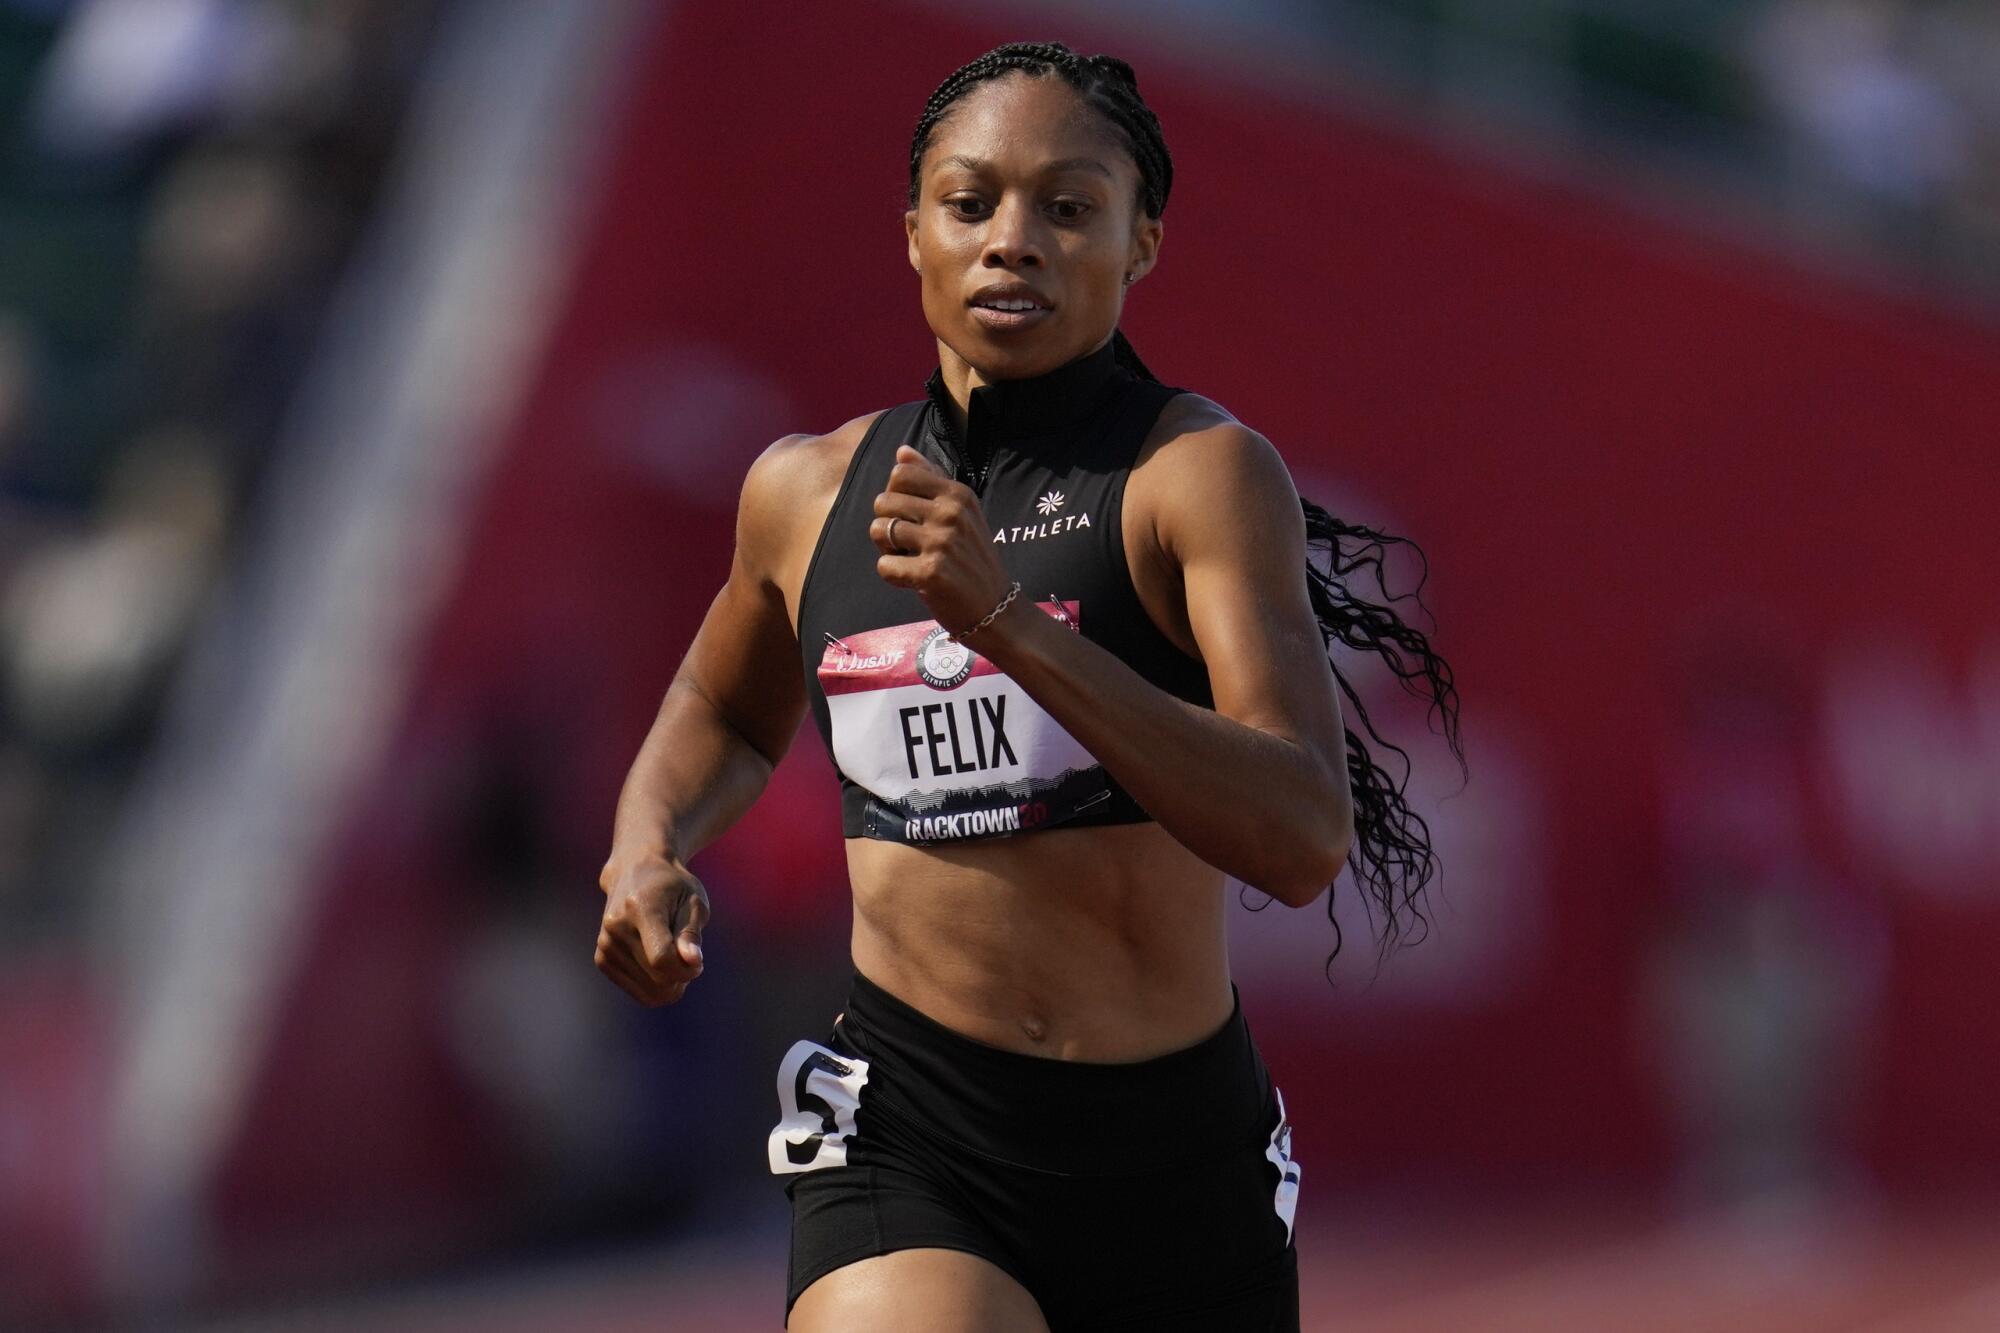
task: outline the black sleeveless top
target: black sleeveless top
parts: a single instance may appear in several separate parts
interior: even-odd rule
[[[951,643],[916,592],[886,584],[875,571],[879,551],[868,536],[875,496],[885,489],[898,445],[909,444],[976,491],[1002,564],[1028,601],[1121,658],[1145,679],[1184,700],[1213,707],[1206,668],[1159,633],[1136,597],[1124,553],[1120,512],[1126,477],[1154,422],[1175,390],[1121,368],[1108,345],[1043,376],[975,388],[964,440],[953,429],[939,372],[929,378],[926,399],[891,409],[874,420],[856,449],[807,569],[800,597],[799,638],[812,713],[840,776],[844,836],[924,843],[1007,835],[1057,826],[1142,822],[1151,818],[1065,729],[972,645]]]

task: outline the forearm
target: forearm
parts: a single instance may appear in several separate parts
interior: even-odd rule
[[[1177,698],[1147,681],[1127,664],[1035,607],[1019,602],[968,642],[1002,669],[1074,736],[1162,827],[1206,862],[1295,906],[1311,901],[1339,873],[1351,839],[1351,802],[1344,765],[1328,765],[1295,741]]]
[[[772,763],[731,726],[684,676],[672,684],[629,772],[617,803],[612,848],[606,875],[637,859],[659,858],[683,864],[732,825],[759,797],[772,773]]]

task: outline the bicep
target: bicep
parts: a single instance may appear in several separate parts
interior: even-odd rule
[[[787,484],[787,453],[796,449],[796,438],[778,442],[754,463],[742,489],[730,575],[711,604],[670,688],[693,690],[730,726],[775,766],[788,748],[806,707],[799,646],[778,580],[798,510]]]
[[[1334,678],[1307,592],[1305,524],[1297,493],[1281,458],[1263,437],[1233,424],[1187,441],[1185,484],[1172,487],[1162,535],[1182,572],[1189,625],[1208,670],[1216,712],[1304,746],[1338,772],[1345,744]]]
[[[774,765],[783,757],[800,723],[806,705],[797,644],[781,599],[771,590],[748,585],[733,575],[712,603],[670,687],[694,691],[729,727]]]

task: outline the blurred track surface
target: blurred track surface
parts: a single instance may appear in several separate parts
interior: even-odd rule
[[[1751,1333],[1963,1333],[2000,1328],[2000,1220],[1987,1215],[1807,1219],[1790,1212],[1670,1222],[1552,1206],[1546,1213],[1403,1223],[1356,1212],[1345,1219],[1313,1217],[1302,1230],[1304,1329],[1344,1333],[1437,1333],[1460,1330],[1615,1330],[1632,1333],[1727,1329]],[[419,1333],[659,1333],[660,1329],[712,1333],[777,1329],[785,1258],[785,1236],[778,1234],[630,1252],[613,1259],[430,1286],[390,1296],[188,1326],[187,1333],[323,1333],[359,1329]]]

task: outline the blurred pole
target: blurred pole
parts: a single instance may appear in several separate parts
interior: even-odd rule
[[[411,658],[437,599],[452,585],[464,520],[563,295],[577,226],[636,25],[653,11],[631,0],[552,5],[535,0],[466,0],[451,7],[404,131],[404,144],[375,222],[350,271],[290,424],[236,579],[199,635],[153,758],[115,835],[93,951],[120,1012],[100,1261],[106,1296],[120,1313],[166,1312],[199,1292],[207,1272],[204,1193],[257,1079],[273,1018],[296,978],[322,855],[398,719]]]

